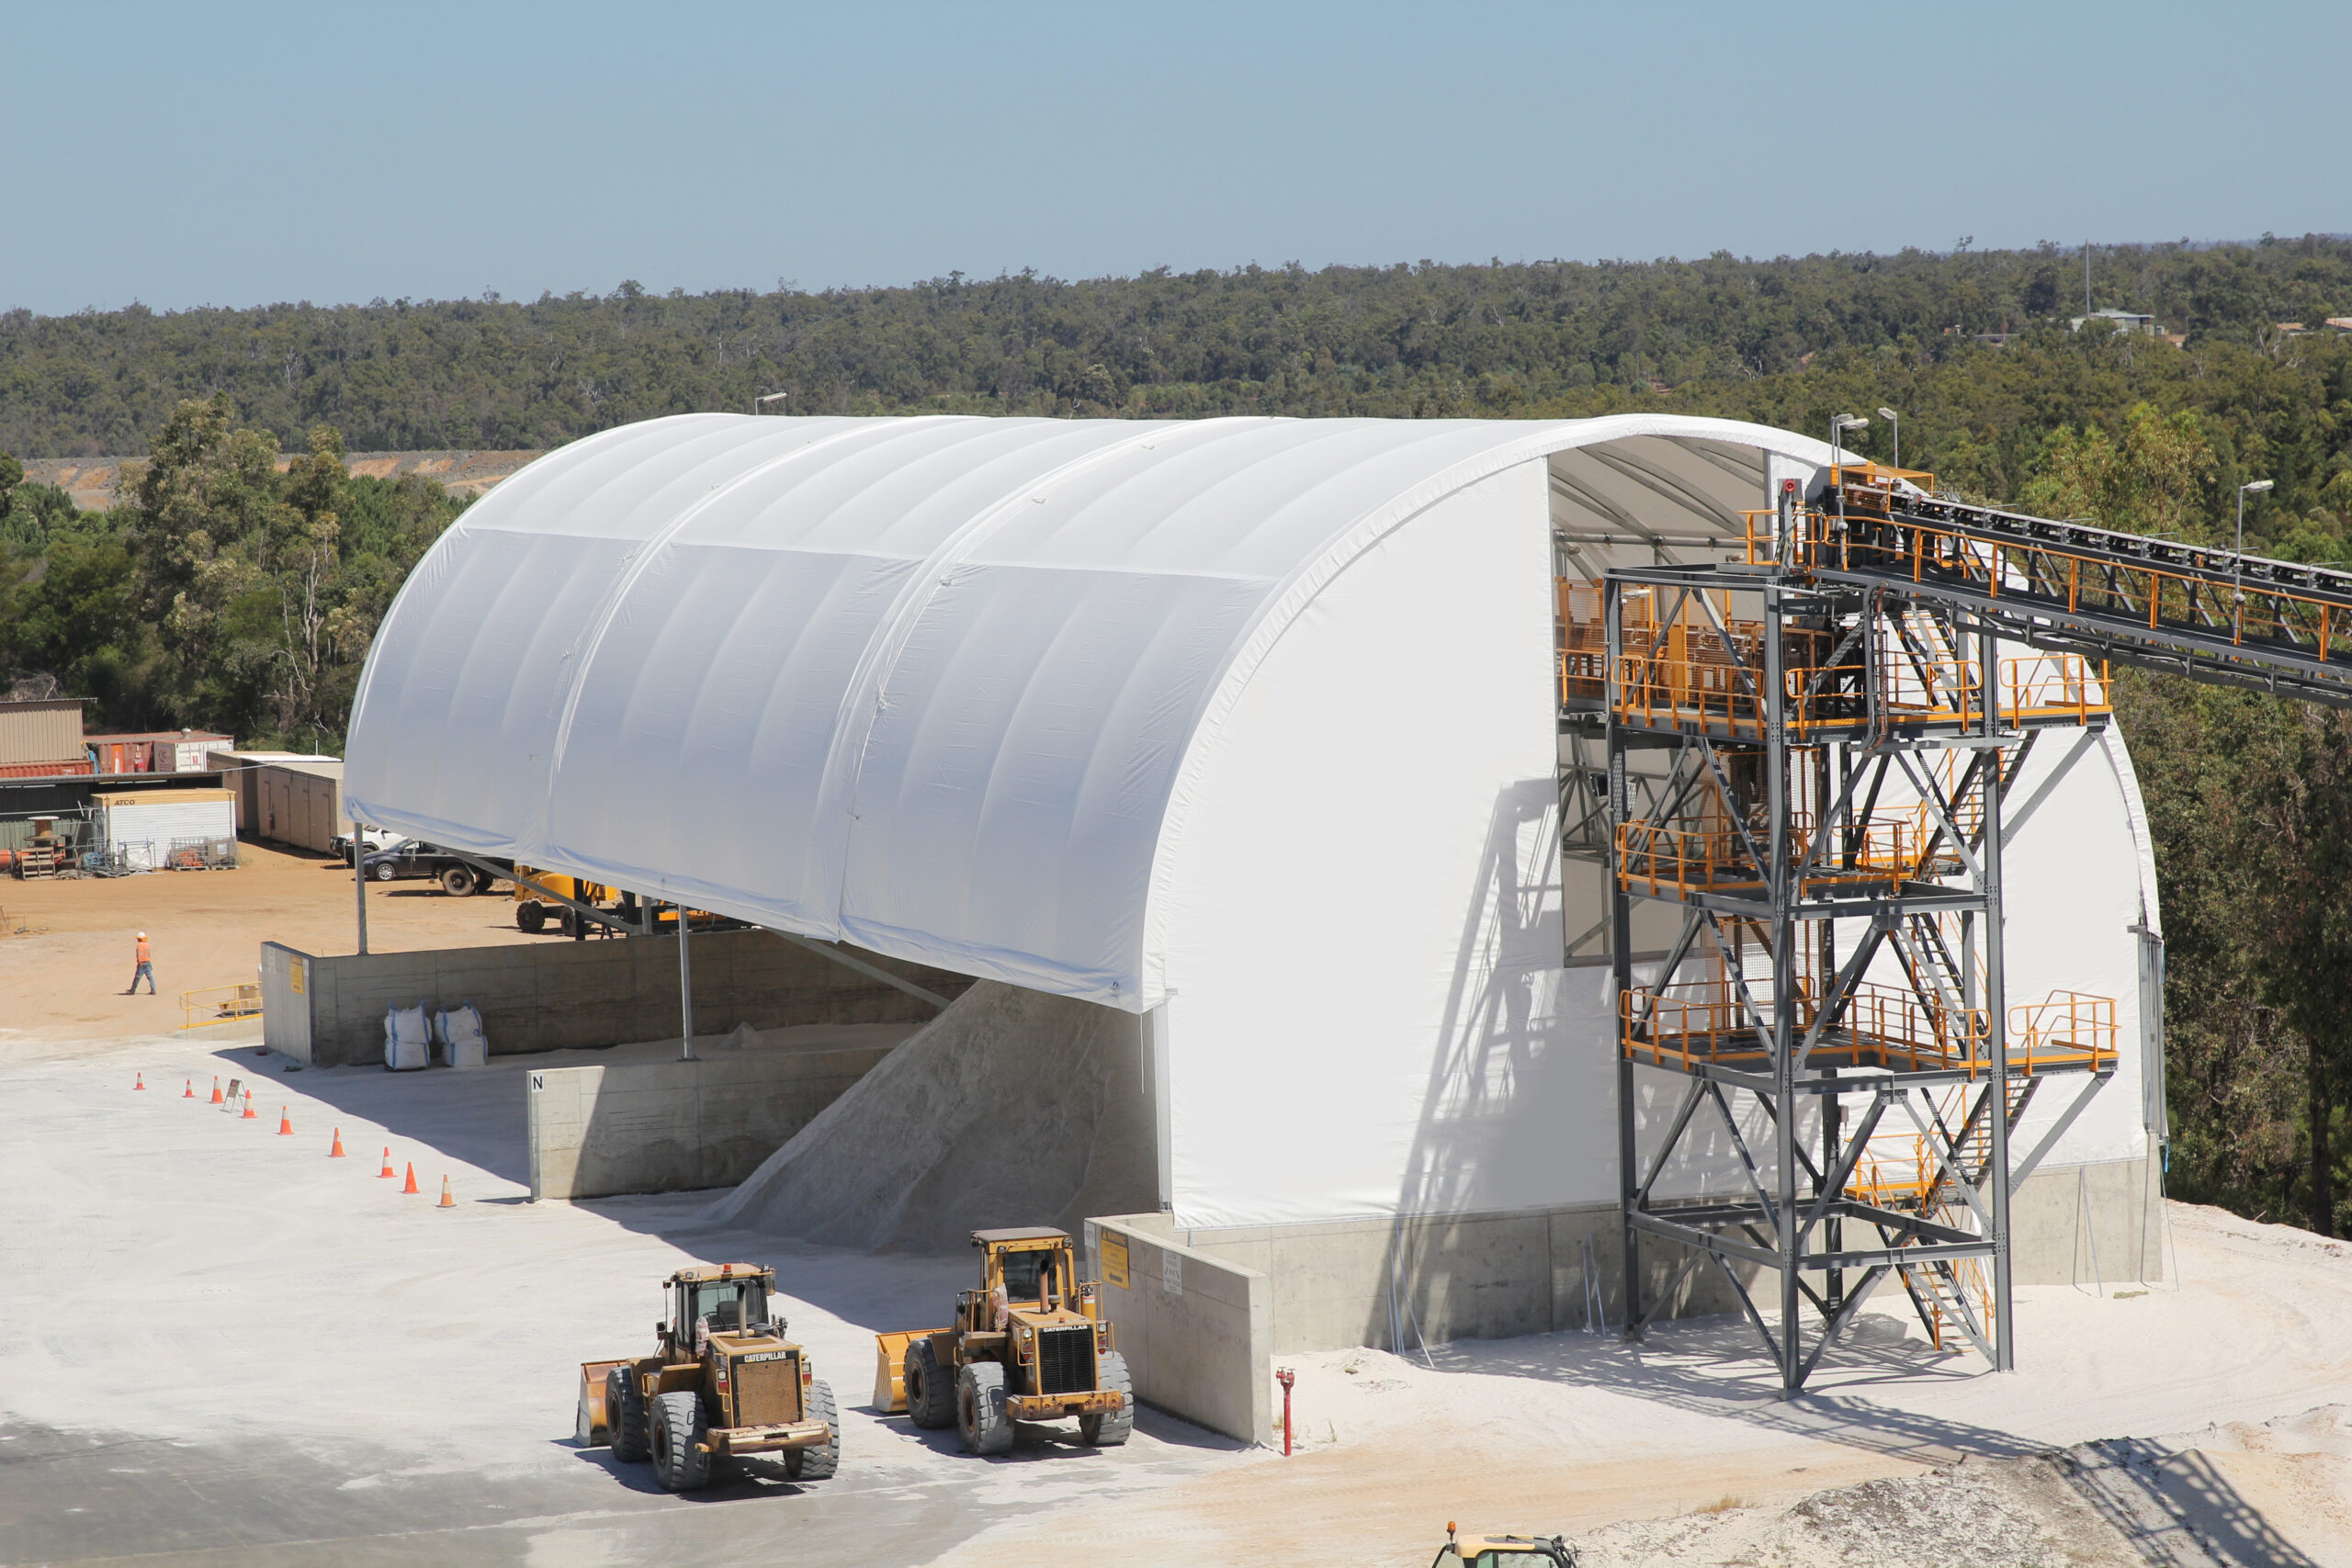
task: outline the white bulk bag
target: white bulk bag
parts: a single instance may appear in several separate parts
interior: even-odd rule
[[[385,1023],[385,1065],[388,1070],[401,1071],[422,1069],[429,1066],[431,1035],[424,1008],[421,1005],[406,1009],[393,1008],[388,1010]]]
[[[456,1009],[443,1010],[435,1016],[435,1032],[444,1048],[444,1058],[452,1067],[481,1067],[487,1065],[487,1041],[478,1010],[469,1001]]]

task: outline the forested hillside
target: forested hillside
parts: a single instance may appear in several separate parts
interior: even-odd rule
[[[354,450],[545,447],[618,423],[684,411],[746,408],[754,395],[785,389],[792,412],[888,412],[936,408],[994,413],[1191,415],[1240,412],[1413,416],[1587,411],[1668,390],[1777,377],[1841,352],[1935,365],[1972,352],[1975,334],[2019,329],[2082,313],[2081,253],[2047,250],[1679,262],[1257,269],[1061,282],[1025,275],[979,282],[955,276],[906,288],[655,297],[627,282],[609,295],[153,312],[141,308],[64,317],[0,316],[0,452],[52,457],[141,452],[180,399],[227,391],[245,421],[298,450],[311,425],[334,424]],[[2244,246],[2100,247],[2091,257],[2096,305],[2152,312],[2196,348],[2268,349],[2279,322],[2352,314],[2352,241],[2314,238]]]
[[[1727,415],[1819,434],[1836,412],[1899,411],[1904,460],[1977,495],[2177,537],[2226,539],[2240,482],[2276,480],[2246,515],[2249,547],[2309,561],[2352,561],[2352,339],[2321,324],[2352,313],[2352,241],[2309,239],[2246,246],[2109,248],[2094,255],[2094,303],[2149,312],[2186,342],[2065,327],[2083,310],[2080,253],[2043,251],[1682,263],[1261,270],[1058,283],[1028,276],[887,289],[654,297],[630,284],[605,297],[0,317],[0,450],[30,457],[152,452],[113,513],[85,514],[0,458],[0,685],[89,696],[100,725],[214,725],[252,742],[338,750],[356,674],[391,593],[459,506],[429,482],[351,478],[345,448],[543,447],[624,422],[675,412],[738,408],[781,389],[792,412],[925,411],[1184,417],[1226,413],[1560,416],[1652,408]],[[2119,682],[2119,706],[2147,793],[2165,901],[2176,1193],[2341,1235],[2352,1201],[2352,731],[2344,715],[2136,674]],[[1888,458],[1888,428],[1878,419],[1849,446]]]

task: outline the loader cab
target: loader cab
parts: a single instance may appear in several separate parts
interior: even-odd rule
[[[973,1245],[984,1252],[978,1297],[991,1298],[1001,1290],[1007,1303],[1035,1303],[1046,1299],[1062,1309],[1078,1310],[1080,1298],[1091,1299],[1092,1292],[1080,1285],[1073,1240],[1069,1234],[1050,1227],[1032,1226],[972,1232]]]
[[[998,1272],[1009,1300],[1016,1302],[1068,1302],[1073,1272],[1069,1250],[1067,1247],[1034,1247],[998,1254]]]
[[[1448,1525],[1449,1540],[1439,1550],[1430,1568],[1577,1568],[1578,1550],[1560,1537],[1521,1536],[1516,1534],[1457,1535],[1452,1523]]]
[[[718,1267],[682,1270],[668,1280],[670,1297],[668,1321],[660,1330],[680,1357],[695,1354],[702,1337],[697,1328],[707,1324],[707,1332],[764,1332],[770,1317],[770,1301],[774,1281],[773,1271],[752,1264],[730,1264]]]

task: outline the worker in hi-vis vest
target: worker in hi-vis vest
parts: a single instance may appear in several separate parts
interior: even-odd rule
[[[151,947],[147,934],[143,931],[137,933],[135,951],[136,965],[131,985],[125,994],[134,994],[141,978],[146,979],[151,995],[155,994],[155,985],[152,964]]]

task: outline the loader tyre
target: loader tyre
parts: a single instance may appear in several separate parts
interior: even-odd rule
[[[804,1419],[825,1422],[831,1435],[824,1445],[786,1451],[785,1460],[787,1478],[796,1481],[831,1479],[836,1474],[839,1463],[841,1429],[834,1398],[828,1383],[819,1379],[810,1384],[808,1397],[804,1403]]]
[[[912,1423],[920,1428],[944,1428],[955,1422],[956,1400],[954,1382],[938,1364],[933,1345],[927,1337],[911,1342],[903,1359],[903,1376],[908,1411]]]
[[[544,905],[534,899],[518,904],[515,918],[518,929],[526,932],[536,933],[544,930],[547,922],[547,910]]]
[[[1012,1448],[1015,1428],[1006,1406],[1005,1373],[1002,1365],[992,1361],[978,1361],[966,1364],[958,1372],[956,1384],[957,1426],[965,1449],[977,1455],[1001,1454]]]
[[[691,1389],[660,1393],[652,1403],[650,1428],[652,1455],[658,1480],[666,1491],[676,1493],[696,1490],[707,1485],[711,1477],[711,1454],[698,1447],[707,1440],[707,1427],[699,1393]]]
[[[606,1405],[610,1449],[616,1460],[629,1462],[643,1461],[648,1456],[648,1426],[646,1404],[631,1369],[619,1368],[607,1372]]]
[[[1080,1433],[1084,1442],[1093,1446],[1117,1446],[1125,1444],[1132,1431],[1136,1407],[1131,1377],[1122,1353],[1105,1352],[1098,1359],[1100,1388],[1117,1391],[1123,1397],[1118,1411],[1083,1415],[1080,1418]]]

